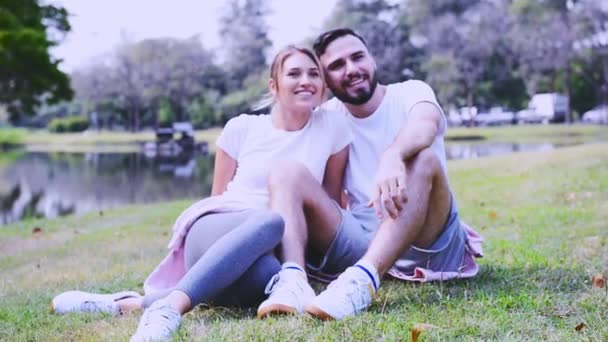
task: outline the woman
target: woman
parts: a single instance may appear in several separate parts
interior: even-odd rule
[[[136,334],[132,337],[133,341],[169,339],[179,327],[182,315],[201,303],[212,301],[225,304],[255,305],[263,299],[264,288],[272,276],[281,269],[273,253],[283,234],[283,222],[280,216],[268,210],[269,195],[267,187],[269,171],[284,162],[297,162],[305,165],[318,180],[339,190],[329,193],[339,193],[345,163],[330,163],[341,170],[326,170],[327,161],[345,160],[351,137],[344,117],[316,109],[325,98],[326,88],[319,63],[313,53],[307,49],[288,46],[276,55],[271,66],[269,83],[271,114],[255,116],[243,114],[229,121],[218,139],[212,193],[211,197],[195,203],[179,216],[173,228],[173,236],[169,245],[171,252],[152,273],[144,284],[146,295],[142,297],[134,291],[103,295],[74,291],[64,293],[54,298],[51,304],[55,313],[80,312],[105,312],[115,314],[134,309],[144,309]]]

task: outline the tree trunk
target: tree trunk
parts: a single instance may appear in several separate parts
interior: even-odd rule
[[[566,94],[568,101],[568,105],[566,109],[565,117],[566,123],[571,124],[573,122],[571,106],[570,107],[572,90],[571,77],[571,63],[568,59],[565,70],[566,74]]]

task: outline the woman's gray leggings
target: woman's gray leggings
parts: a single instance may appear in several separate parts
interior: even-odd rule
[[[165,298],[172,290],[180,290],[190,298],[192,308],[202,303],[212,303],[221,305],[255,306],[265,298],[264,290],[269,280],[280,271],[280,264],[273,251],[280,242],[284,231],[284,222],[278,214],[270,211],[254,209],[240,212],[211,214],[199,218],[189,230],[185,243],[185,261],[187,272],[174,288],[146,295],[143,300],[144,309],[160,298]]]

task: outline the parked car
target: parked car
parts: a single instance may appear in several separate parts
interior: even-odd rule
[[[474,118],[476,125],[483,126],[488,126],[507,125],[515,123],[515,114],[511,111],[505,109],[501,107],[493,107],[487,112],[481,112]]]
[[[608,124],[608,105],[604,104],[605,105],[599,105],[588,111],[583,114],[582,119],[583,123],[598,124]]]

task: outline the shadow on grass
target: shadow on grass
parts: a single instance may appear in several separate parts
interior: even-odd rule
[[[566,268],[562,267],[522,266],[505,266],[483,265],[479,274],[476,278],[455,280],[443,282],[421,283],[404,282],[393,279],[385,279],[373,305],[370,309],[371,313],[386,313],[402,310],[404,306],[423,308],[428,308],[434,306],[439,310],[443,310],[448,306],[453,308],[461,306],[465,308],[473,304],[477,306],[492,305],[497,309],[511,310],[517,308],[534,311],[547,306],[549,300],[561,297],[567,299],[577,293],[588,290],[586,271],[581,267]],[[201,305],[194,311],[196,316],[206,320],[237,320],[245,318],[254,318],[256,314],[256,308],[242,308]],[[318,294],[325,288],[324,284],[313,282],[313,287]]]

